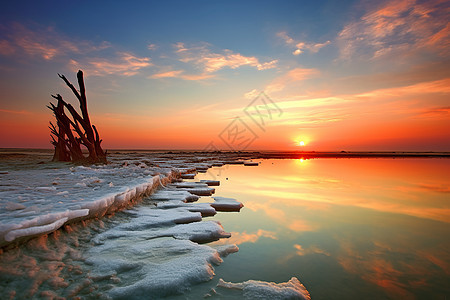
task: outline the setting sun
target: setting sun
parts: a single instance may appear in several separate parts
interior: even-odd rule
[[[304,141],[300,141],[299,144],[299,146],[305,146],[305,142]]]

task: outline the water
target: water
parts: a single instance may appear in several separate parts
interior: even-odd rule
[[[227,231],[233,234],[229,240],[216,243],[236,243],[240,248],[239,252],[227,257],[224,263],[216,269],[216,279],[221,278],[227,281],[240,282],[251,279],[278,282],[285,282],[295,275],[306,286],[313,299],[447,299],[450,295],[450,181],[450,159],[319,159],[315,160],[263,160],[258,168],[233,165],[210,169],[207,174],[199,174],[196,179],[219,179],[222,185],[217,192],[218,196],[233,197],[244,203],[245,207],[240,213],[219,214],[215,218],[221,221]]]

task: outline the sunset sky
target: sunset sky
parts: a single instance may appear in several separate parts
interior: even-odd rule
[[[10,1],[3,3],[0,12],[0,147],[51,148],[48,123],[53,118],[46,106],[52,99],[50,95],[60,93],[66,101],[76,104],[76,100],[56,74],[61,73],[76,84],[76,71],[80,69],[85,73],[89,109],[92,123],[99,129],[105,149],[210,149],[313,150],[450,151],[450,0],[406,1],[392,1],[37,1]]]

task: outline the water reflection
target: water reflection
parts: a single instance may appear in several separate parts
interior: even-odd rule
[[[450,206],[448,202],[450,180],[448,172],[450,161],[442,159],[402,160],[378,159],[328,159],[322,160],[264,160],[259,167],[230,166],[222,168],[219,178],[221,185],[217,195],[238,198],[246,207],[238,214],[220,214],[216,216],[233,235],[229,242],[239,244],[240,252],[229,257],[217,270],[218,276],[230,281],[243,281],[251,279],[280,282],[289,280],[290,276],[297,276],[308,289],[314,299],[337,299],[360,298],[369,299],[392,298],[442,298],[450,295],[447,285],[450,280]],[[202,174],[199,179],[208,179],[209,174]]]

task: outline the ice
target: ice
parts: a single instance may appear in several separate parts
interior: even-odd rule
[[[217,287],[222,288],[242,291],[242,296],[247,299],[293,299],[310,300],[311,298],[309,293],[300,281],[296,277],[292,277],[288,282],[282,283],[277,283],[251,280],[240,283],[236,283],[226,282],[220,279]]]
[[[115,299],[124,299],[157,298],[185,292],[194,284],[209,281],[214,275],[213,265],[221,264],[222,260],[218,251],[208,246],[198,244],[187,240],[159,239],[150,241],[146,240],[136,242],[131,245],[119,244],[106,244],[99,247],[94,247],[90,252],[91,256],[88,260],[94,267],[98,275],[117,275],[121,280],[121,284],[112,288],[108,294]]]
[[[240,211],[240,210],[244,205],[236,200],[232,198],[218,197],[214,197],[212,198],[216,201],[213,203],[211,203],[211,206],[215,208],[218,211]]]
[[[202,196],[209,196],[216,192],[214,188],[205,187],[205,188],[198,187],[200,188],[186,188],[185,190],[195,195]]]
[[[148,211],[139,212],[133,222],[121,224],[112,229],[98,235],[93,241],[97,244],[102,244],[106,241],[125,237],[138,239],[142,238],[149,239],[153,239],[165,237],[172,237],[178,239],[182,239],[189,240],[200,243],[204,243],[218,240],[221,238],[228,238],[232,234],[225,232],[220,222],[214,221],[204,221],[200,222],[202,218],[201,213],[190,212],[185,209],[177,209],[163,210],[149,209],[154,211],[153,213]]]
[[[156,193],[168,198],[170,194],[178,195],[178,200],[166,200],[157,202],[157,206],[143,206],[125,211],[131,217],[128,222],[120,224],[98,235],[94,240],[94,246],[89,250],[87,261],[93,268],[93,277],[97,280],[110,282],[112,277],[116,277],[120,284],[112,286],[108,293],[113,299],[138,298],[158,298],[184,292],[197,283],[208,281],[215,275],[213,265],[221,264],[222,258],[239,250],[236,245],[227,245],[214,248],[199,244],[206,242],[229,237],[219,222],[213,221],[202,221],[202,213],[191,211],[208,206],[213,209],[208,203],[186,203],[179,199],[183,199],[186,195],[177,191],[160,190]]]
[[[209,186],[205,183],[189,182],[181,182],[177,183],[174,183],[173,185],[178,188],[206,188]]]
[[[181,178],[186,179],[195,179],[193,178],[197,175],[194,173],[186,173],[188,174],[183,174],[182,173]]]
[[[193,196],[192,194],[186,191],[180,190],[160,190],[150,196],[150,199],[157,201],[161,201],[178,200],[185,201],[189,198]],[[194,196],[197,198],[198,200],[198,196]]]
[[[178,208],[182,207],[187,209],[191,212],[200,212],[202,216],[202,217],[213,216],[217,213],[215,209],[208,203],[188,203],[176,200],[172,200],[172,201],[157,203],[157,208],[166,209],[174,208]]]
[[[177,239],[188,239],[195,242],[200,243],[205,243],[218,240],[222,238],[229,238],[232,234],[225,232],[220,222],[216,221],[204,221],[202,222],[194,223],[178,225],[171,228],[166,231],[162,232],[163,236],[172,236]]]
[[[10,211],[19,210],[25,209],[27,207],[19,203],[9,202],[7,202],[5,206],[6,209]]]
[[[208,185],[209,186],[218,186],[220,185],[220,181],[216,180],[200,180],[201,183],[204,183]]]
[[[18,238],[26,236],[32,236],[52,232],[56,230],[62,226],[68,219],[68,217],[65,217],[61,219],[49,224],[40,226],[28,227],[28,228],[12,230],[7,233],[4,238],[7,242],[9,242],[13,241]]]
[[[13,243],[19,243],[35,236],[44,235],[29,242],[24,247],[34,244],[39,251],[29,250],[25,256],[17,255],[22,249],[17,247],[15,266],[23,265],[25,269],[15,275],[15,267],[9,268],[9,276],[16,276],[22,280],[34,275],[29,291],[20,291],[17,284],[2,285],[9,294],[17,292],[18,297],[80,298],[93,292],[105,298],[158,298],[185,292],[195,284],[208,281],[214,276],[214,265],[220,264],[225,256],[238,251],[236,244],[210,246],[204,243],[230,237],[219,222],[202,219],[219,211],[239,211],[244,205],[232,198],[214,197],[214,203],[196,203],[200,196],[213,194],[216,189],[209,187],[219,185],[220,181],[208,180],[194,183],[182,182],[171,183],[182,177],[194,178],[197,171],[206,172],[210,167],[223,165],[224,161],[231,162],[241,154],[237,153],[232,155],[187,153],[183,154],[124,152],[111,157],[109,165],[78,166],[51,163],[26,164],[18,160],[0,165],[1,170],[0,201],[0,247]],[[254,289],[270,289],[269,295],[296,295],[294,290],[301,290],[292,278],[287,284],[274,284],[249,281],[241,284],[240,289],[245,295],[260,295]],[[86,236],[82,232],[84,225],[72,224],[88,218],[98,218],[124,208],[125,212],[104,221],[86,222],[99,225]],[[55,250],[48,248],[45,253],[47,239],[56,242],[60,234],[64,236],[61,249]],[[60,271],[67,267],[65,272],[77,274],[77,280],[67,280]],[[37,267],[45,255],[46,261],[42,268]],[[45,235],[62,227],[66,228],[48,236]],[[4,252],[4,262],[2,266],[9,266]],[[130,207],[139,201],[141,205]],[[72,265],[75,260],[81,265]],[[50,274],[46,269],[56,271]]]
[[[69,222],[76,218],[82,219],[99,217],[127,207],[133,203],[152,193],[158,186],[170,183],[172,179],[177,177],[179,173],[176,169],[156,167],[150,167],[146,164],[141,162],[137,164],[133,161],[126,165],[121,160],[104,166],[71,166],[67,164],[32,164],[24,166],[21,160],[2,160],[2,167],[8,167],[8,172],[1,173],[0,200],[0,248],[13,241],[19,236],[17,232],[11,232],[6,240],[6,235],[12,230],[21,229],[20,237],[25,238],[28,231],[32,236],[36,232],[48,233],[48,229],[59,227],[54,225],[59,224],[63,218],[67,216]],[[79,210],[83,211],[80,216]]]

